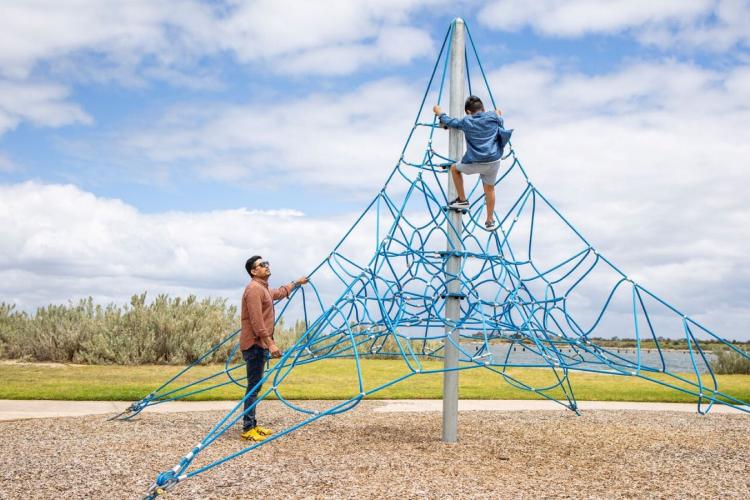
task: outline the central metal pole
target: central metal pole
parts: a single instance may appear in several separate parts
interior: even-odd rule
[[[458,295],[461,291],[459,275],[462,258],[454,253],[462,250],[461,235],[463,228],[461,211],[447,210],[447,217],[449,222],[447,230],[448,236],[447,249],[449,253],[446,265],[446,279],[448,295],[446,299],[446,337],[444,353],[443,428],[443,442],[454,443],[458,441],[458,349],[447,337],[458,343],[459,339],[459,330],[453,328],[460,316],[460,299]],[[450,57],[450,97],[449,116],[461,118],[464,114],[465,50],[465,30],[464,21],[460,18],[456,18],[453,26]],[[449,132],[449,157],[455,161],[460,161],[464,150],[463,131],[451,128]],[[448,178],[448,200],[452,200],[458,195],[450,172]]]

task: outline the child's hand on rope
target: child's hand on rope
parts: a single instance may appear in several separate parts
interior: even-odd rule
[[[435,105],[434,107],[433,105],[433,111],[436,116],[440,116],[442,113],[442,111],[439,105]],[[446,125],[441,122],[440,121],[439,125],[441,128],[446,129],[448,128],[447,125]]]
[[[498,116],[502,116],[502,113],[500,109],[496,109],[495,111]]]

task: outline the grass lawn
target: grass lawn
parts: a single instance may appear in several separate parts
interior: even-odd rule
[[[179,371],[183,367],[150,365],[141,366],[72,365],[5,362],[0,364],[0,399],[113,400],[139,400]],[[333,359],[295,367],[279,387],[281,394],[287,399],[347,399],[360,392],[353,359]],[[640,378],[571,372],[571,381],[577,400],[679,402],[694,402],[694,397]],[[516,389],[504,381],[502,376],[483,369],[473,369],[460,372],[460,397],[464,399],[542,399],[532,392]],[[371,399],[439,399],[442,395],[442,373],[416,375],[376,393]],[[408,372],[402,360],[362,360],[364,390],[372,389]],[[717,375],[720,391],[750,403],[750,375]],[[551,370],[535,369],[509,369],[510,375],[534,387],[550,386],[555,379]],[[232,382],[216,389],[187,397],[193,400],[223,400],[240,398],[244,390]],[[181,385],[207,376],[225,368],[222,364],[194,367],[179,381]],[[439,369],[443,363],[438,361],[424,361],[424,370]],[[228,378],[223,373],[214,383],[228,382]],[[233,372],[237,378],[244,376],[243,367]],[[553,394],[560,397],[563,393],[557,388]],[[669,380],[665,375],[656,375],[661,380]]]

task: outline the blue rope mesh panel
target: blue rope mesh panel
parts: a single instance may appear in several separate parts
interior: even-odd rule
[[[696,397],[700,414],[707,412],[716,403],[729,405],[750,413],[747,404],[721,391],[709,355],[701,345],[706,341],[718,342],[749,360],[749,354],[710,331],[631,279],[592,246],[531,182],[513,148],[504,159],[496,186],[496,231],[486,231],[483,222],[486,217],[483,193],[478,181],[469,192],[470,206],[465,212],[460,248],[446,252],[448,231],[455,231],[449,221],[445,189],[446,167],[454,160],[447,157],[447,141],[425,103],[430,96],[440,103],[443,94],[452,25],[445,37],[414,122],[400,156],[387,181],[328,256],[311,272],[309,287],[296,289],[277,314],[304,317],[305,333],[264,375],[255,405],[272,395],[297,412],[299,421],[265,440],[199,467],[193,464],[199,453],[242,419],[244,400],[238,402],[174,468],[159,475],[146,496],[152,498],[181,481],[273,441],[317,419],[351,410],[365,397],[415,375],[440,372],[424,360],[441,358],[447,341],[453,343],[461,355],[458,370],[482,369],[519,389],[527,390],[579,412],[569,376],[571,370],[641,378]],[[337,358],[353,359],[352,377],[358,388],[349,400],[333,403],[321,412],[284,398],[285,382],[298,366]],[[236,331],[126,412],[121,418],[132,418],[145,408],[231,384],[245,387],[244,364],[236,361],[237,345],[220,372],[183,385],[179,382],[188,370],[228,343],[238,341]],[[371,354],[403,360],[406,373],[380,385],[365,379],[359,361]],[[662,346],[664,336],[687,339],[689,366],[673,367]],[[594,334],[634,338],[636,347],[629,354],[593,343]],[[512,368],[544,368],[554,375],[547,386],[535,386]],[[460,319],[448,324],[444,312],[448,296],[460,298]],[[495,103],[470,33],[469,44],[491,103]],[[458,274],[448,274],[445,263],[452,255],[462,258]],[[459,281],[460,293],[448,294],[447,282]],[[645,352],[640,342],[651,339],[656,347]],[[458,329],[461,343],[449,338]],[[340,290],[328,297],[321,290]]]

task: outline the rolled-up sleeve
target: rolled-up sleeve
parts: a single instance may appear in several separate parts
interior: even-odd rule
[[[271,295],[273,300],[278,300],[283,298],[287,298],[290,294],[293,287],[290,283],[286,285],[280,286],[282,287],[269,289]]]
[[[262,309],[262,297],[263,293],[260,287],[251,287],[246,298],[246,304],[250,323],[253,331],[256,337],[271,337],[273,331],[269,331],[265,324]]]

